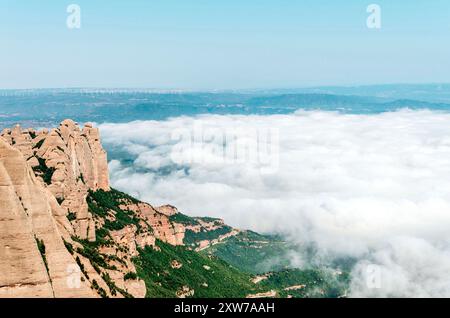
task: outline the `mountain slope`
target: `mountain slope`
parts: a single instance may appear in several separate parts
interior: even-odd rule
[[[214,255],[222,259],[240,269],[249,273],[256,274],[272,271],[277,271],[290,267],[289,254],[295,247],[290,245],[279,236],[262,235],[251,231],[240,231],[238,234],[218,244],[212,245],[203,251],[209,255]]]
[[[156,245],[157,249],[146,248],[140,252],[139,256],[135,259],[135,263],[138,268],[138,274],[147,283],[147,297],[172,297],[177,296],[208,297],[244,297],[263,289],[251,282],[251,275],[237,269],[216,257],[210,257],[185,248],[181,246],[173,246],[169,244],[158,241]]]
[[[67,269],[72,269],[78,267],[75,261],[70,255],[63,244],[63,238],[69,236],[70,225],[65,217],[62,209],[48,190],[38,180],[20,152],[0,138],[0,266],[0,297],[91,297],[95,295],[84,281],[80,281],[76,289],[67,284]]]
[[[287,245],[281,239],[232,228],[219,219],[186,216],[170,205],[154,207],[110,187],[109,182],[106,153],[101,146],[99,132],[88,123],[82,130],[72,120],[65,120],[58,127],[48,131],[22,130],[19,126],[4,130],[0,136],[0,247],[0,297],[264,297],[343,295],[346,289],[341,286],[341,279],[334,279],[324,271],[287,270],[278,272],[284,265],[258,268],[256,265],[270,258],[277,258],[286,251]],[[287,293],[292,286],[306,284],[310,289],[321,293],[307,291]],[[263,272],[264,280],[253,274]]]

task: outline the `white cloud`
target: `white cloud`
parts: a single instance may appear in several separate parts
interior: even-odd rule
[[[250,116],[226,116],[210,115],[174,118],[164,121],[144,121],[121,124],[104,124],[100,126],[105,145],[109,148],[120,149],[135,158],[133,167],[125,167],[116,161],[110,163],[113,186],[156,205],[171,203],[187,214],[223,217],[230,225],[265,232],[280,232],[299,242],[315,243],[324,255],[353,256],[361,260],[355,268],[352,292],[354,296],[374,295],[379,296],[423,296],[450,295],[449,283],[450,255],[450,114],[428,111],[402,111],[372,115],[353,115],[328,112],[310,112],[300,111],[290,115]],[[272,173],[261,173],[260,166],[247,162],[191,162],[175,168],[170,156],[176,141],[171,139],[172,131],[179,129],[191,129],[198,124],[224,131],[232,127],[243,127],[264,130],[275,127],[279,132],[279,149],[277,170]],[[379,289],[366,288],[363,266],[367,263],[376,264],[382,268],[382,276],[395,284],[389,288],[386,283]]]

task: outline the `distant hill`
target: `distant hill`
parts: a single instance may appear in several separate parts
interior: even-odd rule
[[[0,129],[19,123],[32,126],[53,126],[66,118],[72,118],[79,122],[127,122],[137,120],[160,120],[183,115],[188,116],[202,114],[288,114],[298,109],[313,110],[338,111],[349,113],[377,113],[396,110],[400,108],[446,110],[450,110],[450,97],[447,102],[416,99],[411,97],[423,95],[417,94],[408,97],[404,94],[389,94],[373,96],[357,95],[348,95],[346,90],[342,88],[343,94],[333,94],[334,89],[310,89],[313,93],[307,91],[300,93],[269,93],[265,92],[233,93],[224,92],[216,93],[189,93],[184,92],[172,93],[151,93],[145,92],[85,91],[47,90],[29,91],[0,91]]]

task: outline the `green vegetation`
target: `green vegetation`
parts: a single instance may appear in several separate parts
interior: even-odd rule
[[[110,246],[112,243],[111,237],[109,233],[109,231],[104,228],[97,228],[96,231],[96,238],[95,245],[98,246]]]
[[[272,271],[282,270],[288,267],[290,263],[287,254],[293,247],[277,236],[262,235],[251,231],[243,231],[237,235],[229,238],[218,244],[211,246],[204,252],[208,254],[214,255],[224,260],[234,266],[244,271],[254,274],[262,273]]]
[[[107,261],[114,260],[123,263],[125,262],[114,255],[105,255],[99,252],[98,247],[105,244],[109,244],[105,237],[102,237],[98,240],[94,242],[73,237],[73,239],[82,244],[83,248],[77,248],[76,252],[89,260],[95,270],[102,278],[108,286],[112,296],[116,296],[118,292],[126,298],[133,298],[130,294],[116,285],[107,272],[101,270],[103,269],[116,270],[118,269],[114,266],[110,266]],[[99,292],[102,297],[107,297],[106,293],[98,284],[94,279],[91,288],[92,288]],[[79,257],[77,255],[76,261],[84,275],[89,279],[89,277]],[[104,234],[104,231],[100,232]]]
[[[78,180],[80,180],[84,185],[85,183],[84,177],[82,173],[80,173],[80,177],[79,175]]]
[[[345,296],[348,285],[348,274],[326,269],[288,269],[281,271],[267,273],[268,278],[256,284],[251,282],[253,276],[234,267],[217,257],[188,250],[182,246],[173,246],[157,240],[157,246],[161,251],[149,247],[139,251],[140,255],[133,259],[137,269],[138,276],[146,282],[147,290],[147,297],[175,297],[177,291],[186,286],[195,291],[193,297],[228,297],[235,298],[244,297],[250,294],[266,292],[272,290],[276,291],[278,297],[338,297]],[[171,263],[175,260],[182,264],[182,268],[172,268]]]
[[[67,242],[63,239],[64,244],[66,248],[69,252],[69,253],[73,255],[74,254],[74,250],[73,245]]]
[[[200,225],[199,219],[201,221],[210,223],[213,222],[217,223],[222,222],[222,220],[217,218],[209,217],[191,217],[186,215],[182,213],[176,213],[178,214],[171,215],[169,218],[171,222],[179,223],[187,226],[191,225],[195,226],[196,225]]]
[[[29,134],[32,139],[35,139],[36,137],[36,133],[32,131],[30,131]]]
[[[209,222],[209,223],[213,222],[217,223],[221,223],[224,221],[218,218],[210,217],[195,217],[196,220],[200,220],[204,222]]]
[[[251,283],[251,275],[242,272],[223,261],[215,257],[211,257],[189,250],[182,246],[173,246],[157,240],[157,247],[161,250],[159,251],[149,247],[139,251],[140,255],[133,259],[137,269],[138,276],[146,282],[147,290],[147,297],[175,297],[177,290],[185,286],[195,290],[194,297],[244,297],[248,294],[260,291],[258,287]],[[171,263],[175,260],[182,264],[181,268],[175,269],[171,267]]]
[[[122,230],[126,225],[135,224],[139,232],[141,227],[139,218],[135,216],[134,212],[121,209],[120,205],[125,201],[136,203],[140,202],[135,199],[123,193],[113,189],[109,192],[101,190],[95,191],[90,191],[87,200],[89,211],[101,218],[104,218],[105,223],[104,228],[111,230]],[[112,221],[105,217],[111,212],[109,211],[113,211],[115,219]]]
[[[80,243],[84,248],[77,248],[76,251],[79,254],[89,259],[92,265],[97,272],[97,273],[101,274],[101,268],[108,269],[116,269],[113,267],[108,265],[107,261],[108,257],[106,255],[102,254],[98,251],[98,247],[103,243],[97,241],[91,242],[85,239],[80,239],[76,237],[72,237],[72,239]]]
[[[122,289],[116,286],[116,285],[112,280],[108,273],[103,273],[102,276],[102,278],[108,286],[108,287],[110,290],[112,296],[116,296],[118,292],[122,294],[125,298],[133,298],[131,295]]]
[[[34,149],[39,149],[42,145],[44,143],[45,139],[41,139],[33,148]]]
[[[270,273],[268,278],[257,284],[263,288],[277,291],[279,297],[285,298],[289,295],[296,298],[333,298],[345,296],[349,283],[349,274],[345,272],[334,271],[329,269],[289,269],[280,272]]]
[[[184,242],[186,245],[190,245],[198,243],[199,241],[206,240],[211,240],[216,239],[220,236],[224,235],[232,231],[232,228],[228,226],[225,225],[217,229],[210,231],[202,230],[199,232],[195,232],[191,230],[186,230],[185,235]]]
[[[115,246],[118,250],[126,253],[126,247],[117,245],[111,238],[110,230],[119,230],[128,225],[133,224],[137,226],[138,231],[142,226],[138,223],[142,221],[131,211],[121,209],[120,206],[125,203],[138,202],[138,201],[116,190],[107,191],[100,190],[95,192],[90,191],[87,198],[89,210],[97,220],[101,219],[104,223],[104,227],[96,227],[96,239],[94,242],[76,237],[71,238],[83,246],[76,249],[77,253],[88,259],[95,270],[102,278],[108,286],[112,296],[116,296],[119,292],[126,298],[133,297],[128,292],[118,287],[105,270],[117,270],[116,265],[111,265],[110,261],[114,261],[126,265],[126,261],[120,258],[116,255],[110,255],[101,253],[99,248],[103,246]],[[107,297],[107,293],[100,287],[96,281],[92,281],[92,288],[96,290],[102,297]],[[136,279],[137,275],[130,272],[125,275],[127,279]],[[77,262],[85,276],[86,274],[81,262],[77,256]]]
[[[178,213],[171,216],[169,221],[182,224],[186,226],[201,226],[199,220],[204,222],[213,223],[221,226],[220,228],[210,231],[202,228],[200,232],[195,232],[191,230],[186,230],[185,234],[184,243],[187,245],[194,245],[198,244],[201,240],[213,240],[219,237],[232,231],[233,229],[226,225],[221,225],[221,220],[216,218],[208,217],[190,217],[181,213]]]
[[[199,225],[198,221],[194,218],[181,213],[176,213],[178,214],[171,215],[169,218],[170,221],[173,222],[182,224],[187,226],[190,225]]]
[[[89,275],[87,273],[83,264],[82,264],[80,259],[78,255],[76,258],[76,262],[80,268],[81,271],[87,279],[89,279]]]
[[[76,220],[76,214],[70,211],[69,211],[67,215],[67,219],[70,221],[72,221]]]
[[[46,164],[45,159],[41,158],[37,158],[39,163],[39,165],[35,167],[33,167],[33,171],[41,176],[46,184],[51,184],[51,180],[54,172],[55,172],[55,168],[51,167],[48,167]]]
[[[124,280],[136,280],[138,277],[136,273],[132,272],[129,272],[124,275]]]
[[[93,289],[97,291],[102,298],[107,298],[107,294],[105,290],[99,286],[96,280],[93,280],[91,287]]]
[[[39,251],[43,260],[45,267],[47,271],[47,273],[49,273],[49,269],[48,264],[46,257],[46,249],[45,244],[43,240],[41,240],[35,236],[35,238],[38,248]]]
[[[203,228],[198,234],[187,229],[184,241],[187,246],[173,246],[156,239],[156,247],[148,247],[138,250],[138,255],[132,259],[138,273],[128,272],[124,275],[124,280],[135,280],[139,278],[145,281],[147,290],[147,297],[176,297],[178,292],[187,287],[195,292],[191,297],[225,297],[238,298],[253,294],[275,290],[278,297],[339,297],[345,295],[348,284],[348,274],[321,268],[289,269],[290,262],[287,255],[294,247],[288,244],[281,237],[264,235],[249,231],[244,231],[199,253],[188,248],[202,240],[212,240],[233,230],[230,226],[222,225],[217,230],[207,231]],[[106,283],[112,295],[121,294],[125,297],[132,297],[126,291],[118,287],[105,270],[118,270],[110,261],[126,264],[125,260],[113,255],[100,254],[100,246],[114,246],[122,252],[126,252],[126,247],[118,245],[112,240],[110,231],[123,229],[127,225],[136,225],[139,231],[144,220],[140,220],[134,212],[123,208],[126,203],[140,203],[137,200],[114,189],[107,192],[101,190],[89,193],[87,200],[89,209],[96,220],[101,220],[104,227],[96,228],[96,241],[92,242],[74,237],[73,239],[83,246],[75,249],[71,244],[65,242],[66,248],[72,253],[76,252],[89,260],[96,271]],[[170,221],[187,225],[200,225],[200,221],[219,224],[219,220],[212,218],[193,218],[180,213],[170,217]],[[100,287],[97,281],[93,280],[91,286],[103,297],[107,297],[106,291]],[[253,284],[254,274],[266,273],[267,279]],[[77,255],[76,260],[85,276],[89,278],[83,265]],[[172,266],[175,261],[183,266]]]

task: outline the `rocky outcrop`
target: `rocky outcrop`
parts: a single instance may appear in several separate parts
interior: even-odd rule
[[[106,153],[101,146],[98,129],[87,123],[81,130],[76,123],[70,120],[64,120],[56,129],[37,131],[30,129],[22,130],[19,125],[11,129],[5,129],[0,136],[0,296],[29,297],[94,297],[99,296],[122,297],[126,295],[145,297],[145,283],[140,280],[124,281],[125,273],[136,271],[131,260],[134,250],[125,248],[121,251],[114,250],[110,254],[111,260],[107,270],[100,269],[80,242],[96,240],[96,224],[86,200],[90,192],[102,190],[110,191]],[[141,233],[133,239],[141,247],[154,244],[155,238]],[[117,244],[119,250],[121,245]]]
[[[306,287],[306,285],[302,284],[298,285],[296,285],[284,288],[285,291],[289,291],[302,289]]]
[[[186,226],[186,229],[198,233],[202,231],[204,231],[208,232],[223,228],[225,225],[224,220],[220,219],[195,218],[197,224],[193,224]]]
[[[171,216],[177,214],[178,212],[177,208],[171,205],[164,205],[155,208],[158,212],[163,214],[167,216]]]
[[[192,297],[194,295],[195,291],[196,290],[192,289],[188,286],[184,286],[180,288],[176,293],[177,298],[185,298]]]
[[[4,139],[0,137],[0,297],[92,297],[96,295],[86,283],[80,280],[72,284],[74,276],[81,276],[79,267],[65,247],[63,239],[67,224],[58,224],[53,216],[61,214],[52,197],[37,179],[21,152],[8,144]],[[28,146],[18,138],[18,145],[23,150],[29,150]],[[16,129],[14,134],[19,133]]]
[[[206,249],[210,247],[211,246],[218,244],[227,239],[234,236],[238,235],[241,231],[237,229],[232,229],[231,231],[222,235],[220,235],[216,238],[209,240],[202,240],[198,242],[198,246],[195,249],[195,251],[201,251]]]
[[[146,293],[145,283],[137,277],[132,258],[139,255],[139,250],[148,247],[158,250],[156,239],[174,245],[183,245],[185,226],[171,221],[171,217],[178,213],[175,207],[168,205],[155,208],[110,188],[106,153],[101,146],[99,131],[90,124],[86,124],[82,129],[73,121],[65,120],[56,129],[37,131],[30,129],[23,129],[19,126],[4,130],[0,136],[0,297],[144,297]],[[180,296],[191,294],[192,290],[182,290]]]
[[[252,280],[253,283],[256,284],[260,283],[262,281],[267,280],[270,276],[270,274],[265,274],[263,275],[259,275],[255,276]]]
[[[271,291],[260,293],[247,295],[246,298],[265,298],[275,298],[277,296],[277,292],[275,290],[271,290]]]
[[[135,225],[130,225],[120,230],[114,231],[110,231],[111,237],[118,245],[127,247],[127,254],[133,257],[138,255],[138,248],[143,248],[147,246],[155,246],[156,239],[154,235],[152,235],[148,232],[142,233],[138,233],[137,229]]]
[[[170,221],[169,215],[173,215],[178,212],[175,208],[170,206],[172,210],[177,212],[168,214],[161,212],[161,207],[155,209],[150,204],[141,202],[132,202],[128,201],[123,203],[121,207],[126,210],[136,213],[138,217],[146,221],[152,229],[155,237],[163,241],[173,245],[183,245],[183,241],[185,233],[185,226]]]
[[[53,195],[67,214],[75,215],[71,221],[76,235],[80,237],[95,240],[95,226],[86,202],[86,197],[89,190],[95,191],[101,189],[106,191],[110,189],[106,154],[101,145],[99,131],[90,124],[86,124],[82,130],[73,120],[65,120],[56,128],[49,131],[45,129],[39,132],[29,129],[22,130],[19,125],[11,130],[5,129],[1,135],[4,139],[21,152],[35,172],[37,176]]]
[[[171,268],[176,269],[178,269],[182,267],[183,265],[183,264],[176,260],[172,260],[171,264]]]

